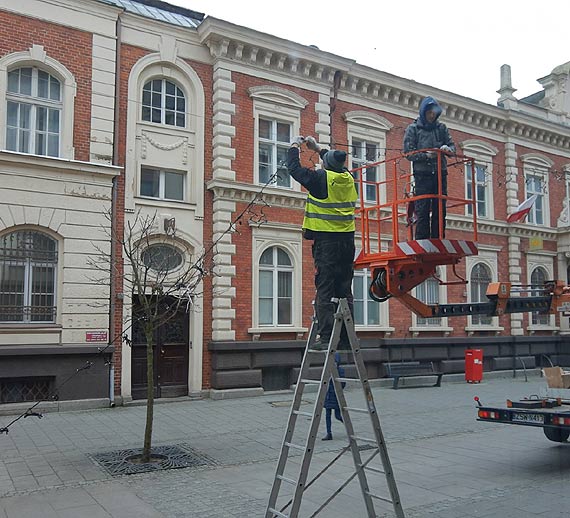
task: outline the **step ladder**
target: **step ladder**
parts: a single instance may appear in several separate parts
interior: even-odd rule
[[[316,319],[313,320],[292,404],[266,512],[264,518],[298,518],[303,494],[308,487],[307,480],[320,422],[325,398],[331,378],[334,386],[349,441],[347,448],[351,451],[356,472],[312,516],[316,516],[354,477],[358,478],[363,496],[368,518],[376,518],[374,503],[375,498],[392,504],[397,518],[405,517],[373,398],[349,306],[346,299],[335,300],[338,304],[332,333],[327,350],[316,350],[311,348],[315,341],[317,332]],[[343,325],[346,329],[359,378],[340,378],[335,359]],[[348,382],[358,383],[362,386],[367,408],[354,408],[347,406],[342,384]],[[369,438],[356,435],[350,415],[351,412],[369,414],[375,437]],[[366,472],[384,474],[389,492],[389,498],[371,493]],[[298,416],[303,416],[311,419],[305,445],[292,443]],[[304,389],[310,385],[317,385],[319,389],[312,413],[300,411]],[[291,451],[302,451],[302,457],[298,475],[295,479],[285,476],[286,465]],[[286,506],[282,507],[276,504],[283,483],[291,485],[294,489],[294,494]],[[317,360],[322,360],[324,355],[324,363],[320,380],[310,380],[310,366]],[[368,464],[379,454],[383,469],[376,468]],[[363,461],[361,455],[362,446],[366,447],[367,460]]]

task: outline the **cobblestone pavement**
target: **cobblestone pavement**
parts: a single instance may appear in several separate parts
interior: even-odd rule
[[[142,446],[145,407],[131,406],[112,409],[45,414],[42,420],[27,417],[12,427],[9,435],[0,435],[0,518],[234,518],[263,517],[291,399],[292,393],[278,393],[260,397],[222,401],[200,400],[156,405],[154,445],[185,444],[215,460],[215,465],[126,476],[112,477],[92,460],[92,454]],[[502,404],[507,397],[515,398],[543,391],[544,381],[535,377],[527,383],[519,379],[494,379],[475,385],[444,383],[441,388],[373,389],[407,518],[440,518],[570,516],[570,446],[547,441],[540,429],[476,422],[473,395],[479,395],[485,404]],[[352,458],[347,453],[306,492],[300,517],[309,517],[352,472]],[[319,516],[338,518],[366,516],[358,484],[354,480]],[[334,441],[318,443],[310,474],[318,473],[346,444],[346,434],[341,423],[333,422]],[[371,428],[365,416],[354,417],[355,427],[363,435]],[[386,491],[384,479],[370,479],[371,488],[379,495]],[[378,516],[394,516],[388,503],[376,503]],[[349,404],[357,406],[362,393],[355,388],[347,392]],[[10,417],[0,417],[0,427],[10,421]],[[293,469],[300,459],[296,456],[289,462]],[[306,409],[315,396],[308,393]],[[299,428],[308,427],[308,420],[302,420]]]

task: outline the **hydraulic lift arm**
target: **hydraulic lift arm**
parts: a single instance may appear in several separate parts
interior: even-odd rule
[[[407,293],[400,294],[397,299],[419,316],[424,318],[472,315],[498,316],[510,313],[535,312],[544,313],[554,313],[558,311],[570,311],[570,288],[559,281],[548,281],[542,288],[533,287],[531,291],[540,295],[524,296],[511,296],[512,283],[498,282],[489,284],[487,291],[488,302],[447,304],[426,304]],[[517,293],[522,293],[522,289]]]

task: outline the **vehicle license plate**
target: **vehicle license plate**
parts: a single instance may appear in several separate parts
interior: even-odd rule
[[[544,417],[542,414],[524,413],[512,413],[512,421],[521,422],[535,423],[544,424]]]

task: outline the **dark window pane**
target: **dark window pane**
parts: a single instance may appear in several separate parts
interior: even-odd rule
[[[142,120],[146,121],[150,121],[151,113],[151,109],[143,106],[142,111]]]
[[[161,110],[157,108],[153,108],[152,111],[152,122],[157,123],[161,123]]]
[[[150,105],[151,99],[151,94],[149,90],[144,90],[143,93],[142,101],[143,105]]]
[[[156,108],[160,108],[161,106],[161,101],[162,97],[160,93],[153,93],[152,96],[152,106]]]
[[[59,136],[57,135],[48,135],[48,144],[47,155],[55,157],[59,156]]]
[[[19,89],[19,79],[20,77],[19,70],[15,70],[8,73],[8,78],[7,91],[11,93],[18,93]]]
[[[175,98],[175,97],[168,95],[165,98],[165,108],[169,110],[174,110],[176,105]]]
[[[289,143],[291,139],[290,136],[290,125],[288,124],[278,122],[277,125],[277,141],[281,142],[285,142]]]
[[[279,248],[278,247],[277,252],[278,262],[277,260],[278,265],[285,266],[291,266],[291,261],[289,255],[283,249]]]
[[[47,108],[39,106],[36,109],[36,130],[39,131],[46,131],[47,129]]]
[[[185,114],[183,113],[177,113],[176,116],[176,126],[179,127],[185,127]]]
[[[17,151],[17,130],[14,128],[8,128],[7,131],[7,140],[6,145],[8,150],[13,151]]]
[[[141,196],[147,196],[151,197],[158,198],[160,194],[159,187],[159,172],[154,170],[148,169],[143,169],[141,172],[141,188],[140,192]]]
[[[54,133],[59,133],[59,118],[60,110],[50,109],[49,111],[48,130],[49,132]]]
[[[165,198],[175,200],[184,200],[184,175],[179,173],[166,172],[164,173],[165,183]]]
[[[165,124],[172,125],[174,125],[175,121],[175,115],[173,111],[165,111]]]
[[[45,99],[49,98],[48,92],[49,90],[49,75],[43,71],[39,70],[38,73],[38,97]]]
[[[36,145],[35,154],[41,155],[45,155],[46,153],[46,134],[44,133],[36,133]]]
[[[176,91],[176,87],[173,83],[169,81],[165,81],[166,89],[166,94],[173,95],[175,95]]]
[[[52,76],[50,76],[50,99],[58,101],[61,100],[60,86],[60,82]]]
[[[263,265],[273,265],[273,248],[268,248],[270,249],[265,250],[262,255],[260,259],[260,264]]]
[[[259,119],[259,134],[260,138],[269,139],[271,139],[271,122],[267,120],[261,119]]]
[[[162,92],[162,80],[158,79],[152,81],[152,90],[155,92]]]
[[[26,95],[32,95],[32,68],[21,68],[20,71],[20,86],[19,93]]]
[[[18,126],[18,104],[14,102],[8,101],[7,106],[7,122],[8,126],[12,126],[14,127]]]

